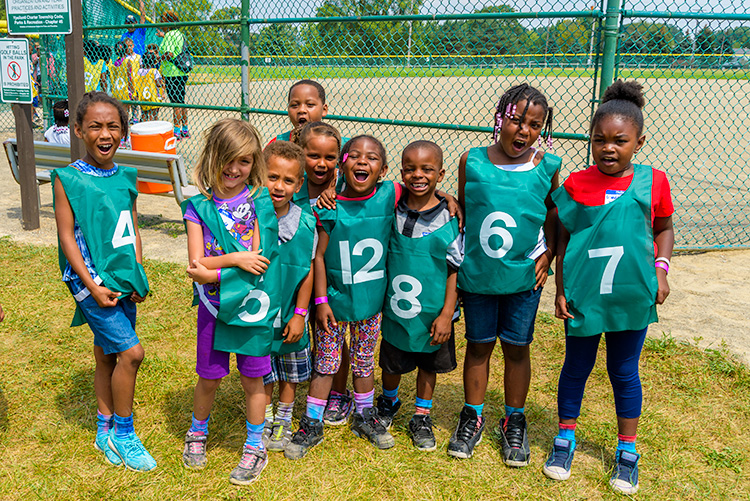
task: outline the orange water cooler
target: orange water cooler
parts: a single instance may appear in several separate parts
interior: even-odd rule
[[[165,121],[148,121],[134,124],[130,129],[131,146],[133,150],[150,152],[176,154],[176,141],[173,132],[173,127],[172,123]],[[152,194],[168,192],[172,190],[172,186],[168,184],[138,181],[137,188],[141,193]]]

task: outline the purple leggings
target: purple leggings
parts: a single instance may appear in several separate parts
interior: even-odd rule
[[[640,417],[642,405],[642,390],[638,365],[647,330],[646,328],[638,331],[622,331],[605,333],[608,375],[613,389],[617,417],[628,418]],[[574,419],[579,417],[586,382],[594,366],[601,335],[586,337],[566,336],[566,345],[565,360],[560,375],[558,389],[558,414],[561,419]]]

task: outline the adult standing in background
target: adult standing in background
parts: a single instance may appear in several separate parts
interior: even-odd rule
[[[128,27],[126,32],[122,34],[120,42],[128,39],[132,40],[134,47],[133,49],[135,53],[141,56],[145,53],[146,45],[146,29],[143,27],[138,28]],[[140,24],[146,24],[144,1],[140,0]],[[138,23],[138,21],[134,15],[130,14],[125,19],[124,23],[129,25]]]
[[[168,97],[172,103],[184,104],[188,73],[181,71],[171,61],[181,53],[186,42],[185,35],[178,30],[176,26],[168,26],[164,28],[164,38],[159,47],[162,61],[159,71],[164,79]],[[187,118],[187,108],[173,108],[174,124],[174,135],[178,140],[190,137]],[[179,18],[174,11],[168,10],[161,15],[160,23],[174,23],[179,22]]]

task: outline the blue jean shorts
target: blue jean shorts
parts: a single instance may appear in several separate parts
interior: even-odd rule
[[[535,318],[539,303],[542,289],[539,289],[504,295],[488,295],[478,294],[462,291],[466,331],[465,336],[468,341],[474,343],[490,343],[498,339],[511,345],[524,346],[530,345],[533,340]]]
[[[129,296],[121,297],[113,307],[100,307],[92,296],[88,296],[77,303],[81,309],[94,335],[94,345],[101,347],[106,355],[123,352],[140,343],[135,331],[136,319],[136,305]]]

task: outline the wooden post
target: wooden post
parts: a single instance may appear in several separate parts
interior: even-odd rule
[[[70,114],[71,161],[77,160],[85,156],[85,148],[82,141],[75,136],[74,127],[76,111],[85,91],[84,76],[83,53],[82,9],[81,0],[70,0],[72,33],[65,36],[65,47],[67,71],[68,97],[68,107]]]
[[[21,196],[22,224],[23,230],[34,230],[40,228],[39,203],[39,193],[36,175],[32,125],[32,104],[12,104],[12,109],[15,119]]]

